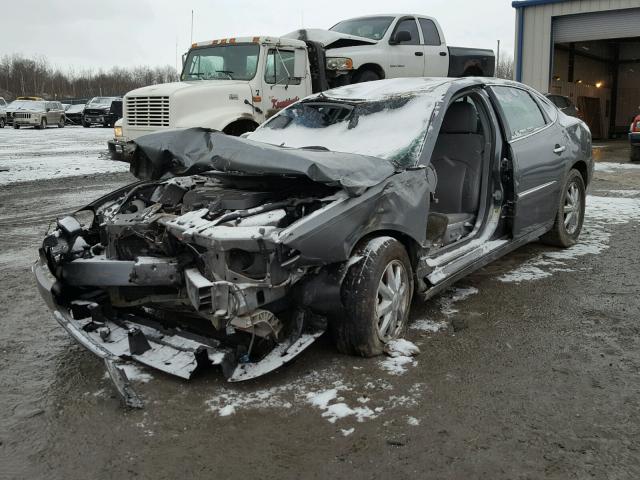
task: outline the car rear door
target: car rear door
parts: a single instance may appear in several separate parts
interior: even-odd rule
[[[556,118],[551,118],[541,107],[528,90],[514,86],[496,85],[490,87],[492,99],[496,105],[507,137],[511,158],[513,186],[513,235],[518,238],[547,226],[554,221],[563,180],[566,147],[561,128],[557,123]]]
[[[425,60],[424,47],[419,31],[417,22],[415,18],[411,17],[403,17],[398,20],[390,37],[388,50],[389,58],[389,68],[386,74],[386,78],[411,77],[418,77],[424,75]],[[412,39],[398,43],[394,43],[394,38],[399,31],[406,31],[410,33]]]
[[[448,49],[434,21],[428,18],[418,18],[419,23],[421,28],[424,57],[424,76],[440,77],[444,77],[448,76],[449,64]]]

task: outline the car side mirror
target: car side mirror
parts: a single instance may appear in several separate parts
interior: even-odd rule
[[[411,41],[412,37],[410,32],[405,30],[400,30],[402,31],[398,31],[393,35],[392,39],[391,44],[399,44],[405,42]]]
[[[46,112],[50,112],[51,109],[50,108],[46,108]]]
[[[306,51],[303,49],[296,49],[294,52],[294,59],[293,78],[304,78],[306,73]]]

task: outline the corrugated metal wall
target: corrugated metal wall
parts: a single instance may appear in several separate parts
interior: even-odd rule
[[[557,16],[602,11],[633,8],[640,8],[640,0],[572,0],[557,3],[533,6],[518,9],[520,14],[524,15],[523,21],[522,64],[522,81],[527,84],[543,92],[547,91],[549,86],[552,38],[552,17]],[[516,46],[518,43],[518,22],[516,22]],[[517,57],[519,52],[516,52],[516,65],[518,61]]]

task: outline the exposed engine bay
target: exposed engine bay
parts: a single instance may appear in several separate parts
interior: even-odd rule
[[[301,308],[289,293],[312,266],[298,266],[299,252],[278,242],[278,238],[293,223],[346,195],[333,188],[301,179],[233,176],[220,173],[211,173],[156,182],[141,182],[125,192],[115,194],[92,204],[93,209],[59,220],[54,231],[44,239],[42,253],[50,270],[58,280],[57,300],[63,304],[67,303],[74,319],[87,321],[80,328],[97,334],[106,342],[114,335],[113,328],[125,331],[131,355],[143,355],[151,348],[143,329],[132,326],[136,322],[161,332],[185,333],[186,337],[200,336],[224,342],[223,350],[217,342],[207,349],[207,342],[194,354],[190,372],[181,366],[182,377],[188,377],[199,363],[224,364],[223,372],[233,381],[257,376],[251,369],[278,346],[290,347],[305,336],[314,338],[326,329],[326,319]],[[176,365],[150,360],[145,363],[174,374]],[[281,363],[271,360],[266,371],[277,367]],[[82,226],[80,218],[92,217]],[[282,347],[276,353],[281,359]]]

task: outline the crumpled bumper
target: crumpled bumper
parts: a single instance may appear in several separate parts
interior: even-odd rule
[[[324,329],[302,335],[278,345],[260,361],[255,363],[238,363],[233,349],[221,345],[217,340],[174,329],[169,330],[147,319],[138,317],[108,318],[105,314],[76,319],[71,310],[57,303],[52,290],[56,281],[49,271],[46,261],[41,257],[32,268],[40,294],[52,311],[55,319],[75,340],[92,353],[104,360],[108,371],[116,387],[129,407],[142,407],[142,402],[132,389],[124,371],[120,366],[124,361],[133,361],[188,380],[199,367],[220,366],[225,377],[232,382],[248,380],[265,374],[288,362],[309,346],[323,333]],[[77,306],[91,308],[91,302],[76,301]]]

